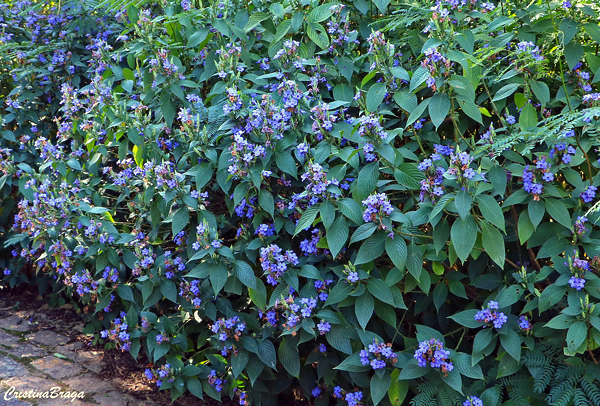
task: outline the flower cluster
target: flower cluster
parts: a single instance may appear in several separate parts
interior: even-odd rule
[[[428,362],[432,368],[438,368],[446,374],[454,369],[454,366],[452,362],[448,360],[450,356],[450,351],[443,348],[443,343],[436,339],[432,338],[428,341],[423,341],[419,343],[419,347],[415,352],[414,357],[417,361],[420,367],[427,367]]]
[[[390,214],[394,209],[394,208],[389,201],[386,194],[382,193],[370,195],[367,199],[362,201],[363,206],[367,206],[363,214],[363,218],[364,222],[377,221],[381,223],[383,217]]]
[[[317,280],[314,282],[314,286],[317,291],[318,295],[320,301],[324,302],[326,301],[328,297],[327,288],[332,282],[333,284],[333,280],[329,279],[324,281],[320,280]]]
[[[331,325],[328,321],[324,320],[321,320],[320,323],[317,324],[317,328],[319,331],[320,335],[323,335],[331,330]]]
[[[592,202],[596,195],[597,187],[592,185],[589,185],[581,194],[581,199],[582,199],[584,203],[588,203]]]
[[[186,301],[190,302],[195,308],[199,308],[202,302],[201,295],[200,286],[200,281],[195,279],[191,282],[184,280],[180,283],[180,287],[179,296],[183,297]]]
[[[312,131],[318,141],[321,141],[333,128],[333,123],[335,123],[337,119],[337,115],[330,112],[328,104],[324,103],[325,104],[319,104],[311,109],[312,116],[309,117],[313,120],[312,127]]]
[[[519,328],[524,331],[530,331],[532,327],[530,320],[526,317],[528,316],[521,315],[519,318]]]
[[[125,320],[124,320],[127,315],[125,312],[121,312],[120,317],[113,320],[109,329],[101,331],[100,336],[103,338],[108,339],[114,342],[117,349],[121,349],[123,351],[129,351],[131,346],[130,335],[127,331],[128,331],[129,327]]]
[[[568,282],[573,289],[579,290],[583,289],[586,282],[584,275],[586,271],[590,270],[590,263],[586,260],[581,259],[577,258],[569,258],[569,267],[572,275]]]
[[[497,311],[499,308],[499,303],[495,301],[491,300],[487,303],[487,308],[481,310],[477,312],[475,316],[475,320],[483,323],[487,323],[482,327],[484,328],[488,327],[490,322],[493,324],[494,328],[499,329],[508,321],[507,316],[502,312]]]
[[[319,249],[317,246],[322,237],[320,229],[313,229],[311,232],[311,239],[305,239],[300,242],[300,248],[305,256],[324,254],[327,254],[329,251],[325,249]]]
[[[338,197],[339,193],[330,192],[328,196],[327,187],[331,185],[339,186],[339,181],[335,179],[327,180],[327,174],[322,166],[317,163],[313,164],[307,165],[307,171],[301,175],[301,180],[305,182],[309,182],[306,188],[306,193],[309,198],[309,205],[311,206],[317,203],[320,199],[324,199],[328,197]]]
[[[245,137],[245,131],[239,127],[233,128],[233,139],[234,141],[229,148],[231,152],[232,157],[229,162],[234,162],[229,166],[228,171],[235,179],[243,178],[248,175],[248,169],[254,165],[257,160],[266,158],[266,151],[264,146],[249,142]]]
[[[348,406],[361,406],[365,403],[362,402],[363,398],[363,394],[362,391],[347,392],[343,391],[339,385],[334,388],[334,398],[340,398],[345,400],[348,404]],[[344,395],[345,392],[345,397]]]
[[[541,54],[540,48],[531,41],[522,41],[517,43],[515,47],[516,53],[520,58],[524,58],[539,62],[545,59]]]
[[[211,326],[211,331],[218,335],[218,340],[221,342],[225,342],[228,338],[232,338],[238,341],[246,328],[246,323],[240,320],[239,316],[234,316],[234,317],[227,319],[222,318],[216,321],[214,325]]]
[[[448,76],[451,74],[452,62],[440,53],[436,47],[431,47],[424,51],[425,59],[421,62],[421,66],[428,70],[430,74],[426,81],[427,87],[435,92],[437,90],[436,77],[441,75]]]
[[[396,57],[395,48],[393,44],[386,40],[384,34],[379,31],[373,31],[367,39],[367,43],[369,44],[368,54],[373,57],[374,61],[369,70],[374,70],[377,68],[381,69],[390,66],[389,62],[390,58]]]
[[[574,147],[563,142],[558,143],[550,150],[549,155],[550,159],[555,157],[564,163],[565,165],[570,163],[572,159],[576,152],[576,150]]]
[[[144,373],[147,379],[151,381],[155,381],[157,387],[160,387],[165,379],[169,382],[173,382],[175,378],[175,369],[173,368],[168,363],[157,369],[153,368],[147,368]]]
[[[390,343],[379,343],[374,339],[372,344],[360,351],[361,364],[366,365],[370,365],[375,370],[384,368],[388,365],[388,361],[391,365],[395,364],[397,355],[391,350],[392,344]]]
[[[224,386],[227,382],[223,377],[221,374],[217,374],[216,370],[211,370],[208,376],[208,382],[217,392],[221,392]]]
[[[281,49],[273,56],[273,60],[278,60],[283,67],[290,68],[292,67],[301,71],[305,71],[304,64],[307,60],[305,58],[301,58],[298,53],[298,49],[300,46],[300,42],[293,40],[289,39],[283,42],[283,48]]]
[[[587,231],[585,224],[588,220],[588,218],[584,216],[578,216],[575,222],[573,234],[577,237],[575,238],[580,238],[584,236]]]
[[[443,167],[434,165],[431,159],[426,159],[419,164],[418,169],[426,173],[426,178],[421,181],[420,196],[420,201],[425,201],[425,199],[430,199],[434,205],[438,198],[444,194],[443,179],[445,171]]]
[[[372,142],[379,143],[388,139],[388,134],[382,127],[380,122],[380,118],[375,114],[371,114],[371,115],[359,117],[358,121],[359,123],[358,134],[362,137],[368,137]]]
[[[470,396],[464,401],[463,406],[483,406],[483,401],[479,398],[475,396]]]
[[[330,8],[333,14],[327,23],[327,31],[331,38],[330,45],[328,49],[329,52],[339,54],[343,52],[343,49],[346,44],[348,49],[352,49],[352,46],[360,43],[357,38],[358,34],[356,30],[350,30],[350,24],[347,12],[344,16],[343,12],[346,6],[342,4],[333,4]]]
[[[245,70],[244,66],[238,63],[241,56],[242,48],[233,43],[228,43],[225,48],[218,49],[214,52],[219,56],[219,60],[216,65],[217,71],[217,75],[222,79],[226,79],[230,74],[232,79],[239,77],[239,73]]]
[[[283,302],[278,302],[278,306],[281,306],[284,310],[284,316],[287,320],[283,326],[289,329],[296,327],[300,323],[303,318],[311,318],[313,311],[316,307],[318,302],[315,298],[302,298],[295,300],[291,295]],[[321,321],[321,326],[323,334],[328,331],[330,327],[329,323]]]
[[[293,251],[288,250],[282,255],[282,250],[278,245],[272,244],[271,245],[261,248],[260,253],[260,260],[262,268],[267,274],[267,282],[273,286],[277,285],[280,277],[283,275],[288,268],[288,265],[297,265],[299,261],[297,256]]]
[[[543,182],[549,183],[553,181],[555,177],[554,173],[550,169],[551,165],[547,162],[545,156],[533,162],[535,163],[535,169],[528,165],[525,166],[522,177],[523,181],[523,187],[526,192],[531,194],[534,196],[534,200],[540,200],[540,196],[543,191]]]

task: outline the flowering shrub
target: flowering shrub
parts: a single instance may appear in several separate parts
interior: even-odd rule
[[[598,5],[590,0],[522,3],[443,0],[391,5],[389,1],[326,3],[309,0],[300,2],[164,1],[126,8],[63,5],[60,9],[24,1],[0,5],[0,91],[2,95],[0,141],[0,180],[3,283],[10,287],[32,281],[57,301],[75,300],[89,319],[85,332],[97,343],[150,360],[144,376],[175,399],[187,391],[200,398],[226,396],[242,405],[277,405],[279,396],[299,395],[316,405],[425,405],[430,406],[599,405],[600,265],[597,189],[600,184]]]

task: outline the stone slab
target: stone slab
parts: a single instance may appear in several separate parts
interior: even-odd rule
[[[93,399],[101,406],[108,406],[125,405],[126,403],[124,398],[119,392],[114,391],[108,392],[94,396]]]
[[[55,379],[61,379],[74,376],[82,372],[81,368],[71,362],[60,359],[53,356],[48,356],[43,358],[32,361],[31,365],[38,370],[50,376]]]
[[[29,326],[29,322],[25,318],[14,315],[15,316],[10,316],[6,318],[0,319],[0,328],[3,328],[9,330],[23,332],[29,331],[30,327]]]
[[[54,346],[66,344],[69,340],[67,337],[56,333],[50,330],[43,330],[38,332],[28,337],[30,340],[37,344],[54,347]]]
[[[26,375],[30,372],[26,367],[9,357],[4,356],[0,356],[0,379],[3,380],[8,378],[22,376]]]
[[[9,396],[9,400],[5,400],[4,398],[4,394],[7,393],[3,390],[1,391],[0,392],[0,406],[29,406],[32,404],[27,402],[26,402]]]
[[[96,373],[100,373],[102,369],[102,359],[103,353],[98,351],[75,351],[83,347],[82,343],[77,342],[76,343],[68,344],[57,348],[56,352],[74,361],[78,364]]]
[[[77,391],[83,391],[87,394],[98,393],[105,393],[115,391],[115,387],[107,382],[97,378],[91,374],[85,374],[73,377],[62,381],[72,390]]]
[[[20,358],[29,357],[40,357],[48,354],[47,352],[40,348],[32,344],[27,343],[23,343],[13,347],[9,349],[2,350],[10,354]]]
[[[2,330],[0,330],[0,345],[8,346],[12,346],[18,344],[19,340],[19,337],[17,337]]]

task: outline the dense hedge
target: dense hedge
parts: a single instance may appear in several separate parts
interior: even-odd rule
[[[600,343],[600,236],[597,205],[600,99],[595,83],[600,79],[598,7],[592,0],[531,2],[427,1],[391,5],[389,0],[320,3],[316,1],[251,2],[186,0],[153,5],[144,1],[110,13],[112,5],[66,4],[56,8],[22,2],[0,6],[0,46],[2,117],[1,185],[3,241],[13,260],[5,260],[4,282],[10,286],[33,282],[57,298],[73,297],[90,317],[86,331],[98,342],[124,350],[137,359],[143,351],[155,366],[146,370],[147,378],[176,398],[187,390],[198,397],[227,395],[242,404],[275,405],[280,394],[301,393],[315,405],[600,405],[598,350]]]

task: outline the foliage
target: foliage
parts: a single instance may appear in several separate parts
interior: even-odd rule
[[[4,280],[10,287],[27,281],[77,301],[90,318],[86,331],[96,342],[128,352],[137,359],[143,351],[153,365],[145,376],[176,398],[188,390],[197,397],[234,397],[240,404],[275,405],[280,395],[299,391],[314,404],[367,405],[598,405],[598,354],[600,343],[600,262],[597,200],[600,94],[593,91],[600,76],[598,9],[594,2],[424,2],[391,6],[389,1],[339,3],[299,2],[183,2],[93,2],[81,9],[73,1],[59,10],[21,2],[0,7],[4,24],[0,41],[2,109],[2,217],[4,245],[14,256],[5,263]]]

